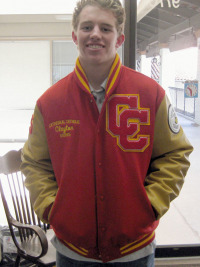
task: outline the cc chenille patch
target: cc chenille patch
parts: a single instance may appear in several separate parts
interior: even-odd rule
[[[172,105],[170,103],[170,105],[168,109],[168,123],[171,131],[176,134],[179,133],[180,129],[180,125],[178,121],[178,118],[174,109]]]
[[[143,133],[143,127],[150,125],[150,108],[145,108],[140,106],[140,96],[136,94],[128,94],[130,95],[122,94],[115,94],[110,97],[107,103],[106,108],[106,129],[109,134],[114,138],[116,138],[117,145],[125,152],[144,152],[150,144],[150,135]]]

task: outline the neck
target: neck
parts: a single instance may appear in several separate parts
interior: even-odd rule
[[[112,63],[108,65],[102,64],[84,64],[81,60],[80,58],[80,62],[83,69],[87,77],[89,83],[90,83],[94,90],[99,90],[101,87],[101,85],[103,82],[108,76],[113,62]]]
[[[91,85],[94,90],[98,90],[101,89],[101,86],[105,79],[108,77],[109,71],[107,72],[101,73],[101,74],[100,76],[97,70],[94,71],[93,69],[93,71],[96,73],[89,73],[91,72],[87,73],[86,71],[86,74],[88,81]]]

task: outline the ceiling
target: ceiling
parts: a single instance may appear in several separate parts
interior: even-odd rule
[[[156,55],[158,51],[161,44],[165,44],[169,45],[171,51],[178,50],[197,45],[195,33],[200,30],[200,0],[166,0],[160,1],[158,0],[156,6],[146,14],[143,10],[143,17],[140,13],[142,13],[141,10],[138,10],[139,14],[138,13],[139,20],[137,24],[137,46],[138,52],[146,51],[147,55],[151,56]],[[149,2],[150,6],[157,1],[150,1]],[[174,6],[172,5],[174,2]]]

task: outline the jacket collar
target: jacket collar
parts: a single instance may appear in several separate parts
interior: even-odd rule
[[[106,93],[107,95],[111,92],[113,87],[118,79],[121,67],[121,63],[120,58],[118,54],[116,54],[116,56],[109,73],[106,85]],[[83,89],[90,93],[90,88],[89,83],[87,79],[86,75],[80,63],[79,59],[78,57],[76,61],[75,72],[76,76],[82,88]]]

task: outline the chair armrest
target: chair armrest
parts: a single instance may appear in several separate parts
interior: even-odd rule
[[[43,256],[47,253],[48,249],[48,243],[47,238],[43,230],[38,226],[34,225],[24,224],[16,220],[11,216],[10,219],[10,224],[15,227],[22,231],[25,230],[32,230],[38,238],[41,246],[42,250],[40,254],[36,256],[29,255],[25,249],[22,249],[14,233],[13,229],[10,229],[13,240],[19,252],[20,252],[28,258],[37,259]],[[26,243],[26,240],[23,242]],[[27,242],[29,241],[31,240],[27,240]]]
[[[13,150],[8,152],[2,157],[0,157],[0,172],[6,175],[7,175],[14,172],[18,172],[20,170],[21,160],[21,149],[18,151]]]

